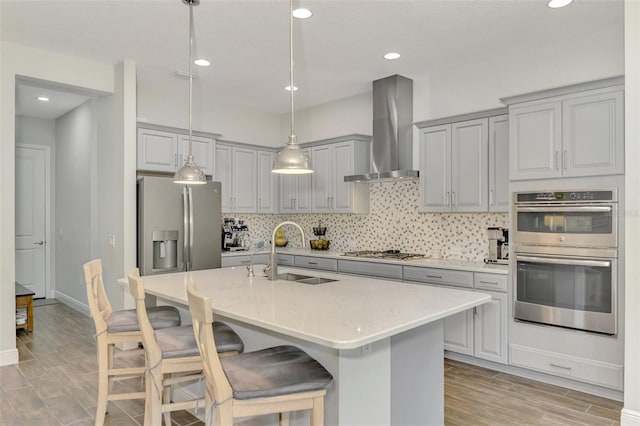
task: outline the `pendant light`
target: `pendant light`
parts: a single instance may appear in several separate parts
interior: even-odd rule
[[[294,131],[294,94],[295,88],[294,83],[293,60],[293,0],[290,0],[289,17],[290,78],[290,84],[289,88],[290,96],[290,118],[291,132],[286,145],[284,149],[279,152],[274,162],[272,169],[272,173],[285,174],[306,174],[313,173],[311,166],[311,161],[307,153],[303,151],[297,143]]]
[[[193,85],[192,62],[192,51],[194,42],[193,6],[200,5],[200,0],[181,0],[189,6],[189,67],[188,71],[189,79],[189,134],[188,155],[184,165],[176,173],[174,177],[174,183],[180,184],[193,185],[206,184],[206,178],[204,173],[200,167],[195,163],[192,153],[192,109]]]

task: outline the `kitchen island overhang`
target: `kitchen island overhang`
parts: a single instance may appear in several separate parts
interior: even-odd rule
[[[144,276],[145,292],[161,300],[187,307],[186,285],[191,281],[195,282],[199,292],[212,297],[212,309],[217,318],[227,322],[241,335],[249,351],[279,344],[295,344],[320,361],[336,378],[326,397],[325,420],[326,425],[435,425],[444,423],[443,342],[443,318],[489,302],[492,297],[482,293],[403,283],[282,267],[281,272],[299,273],[337,280],[326,284],[312,285],[282,280],[269,281],[264,277],[248,277],[244,267]],[[292,415],[292,425],[306,424],[305,414]],[[128,285],[123,278],[121,284]]]

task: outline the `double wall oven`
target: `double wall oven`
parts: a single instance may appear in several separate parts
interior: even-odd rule
[[[618,236],[618,206],[617,189],[607,190],[544,192],[522,192],[514,194],[514,203],[512,240],[514,245],[515,285],[514,319],[614,335],[617,331],[617,270]]]

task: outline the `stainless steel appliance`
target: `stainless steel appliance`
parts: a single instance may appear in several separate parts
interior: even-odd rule
[[[355,257],[372,258],[392,260],[408,260],[424,258],[426,256],[423,254],[407,253],[403,253],[398,250],[372,251],[370,250],[363,250],[359,251],[354,251],[346,252],[341,255],[346,256]]]
[[[598,190],[596,191],[532,192],[514,194],[514,229],[513,235],[515,272],[515,292],[514,319],[609,334],[617,334],[617,190]]]
[[[221,213],[220,191],[220,182],[209,182],[203,185],[188,186],[175,184],[171,178],[146,176],[138,179],[138,265],[142,275],[148,275],[180,271],[219,268],[221,264],[221,235],[219,230]]]
[[[489,256],[484,259],[485,263],[508,264],[509,251],[508,238],[508,229],[500,227],[489,227],[487,230],[487,235],[489,243]]]
[[[222,227],[222,249],[225,251],[244,251],[249,250],[250,246],[249,231],[248,226],[244,224],[243,220],[235,218],[224,218],[224,223]]]

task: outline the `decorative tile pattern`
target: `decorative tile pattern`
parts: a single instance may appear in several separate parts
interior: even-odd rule
[[[259,241],[270,241],[273,227],[282,221],[289,220],[297,223],[304,229],[308,239],[315,239],[312,229],[320,223],[328,228],[325,238],[330,240],[330,250],[338,251],[361,250],[367,249],[374,250],[396,249],[401,251],[432,255],[434,250],[440,250],[443,258],[470,260],[481,260],[488,256],[488,244],[486,236],[486,228],[495,226],[508,227],[508,213],[418,213],[419,186],[417,181],[376,183],[370,185],[370,211],[367,215],[344,214],[258,214],[238,215],[249,227],[253,245]],[[296,230],[284,228],[290,247],[299,247],[301,242]]]

